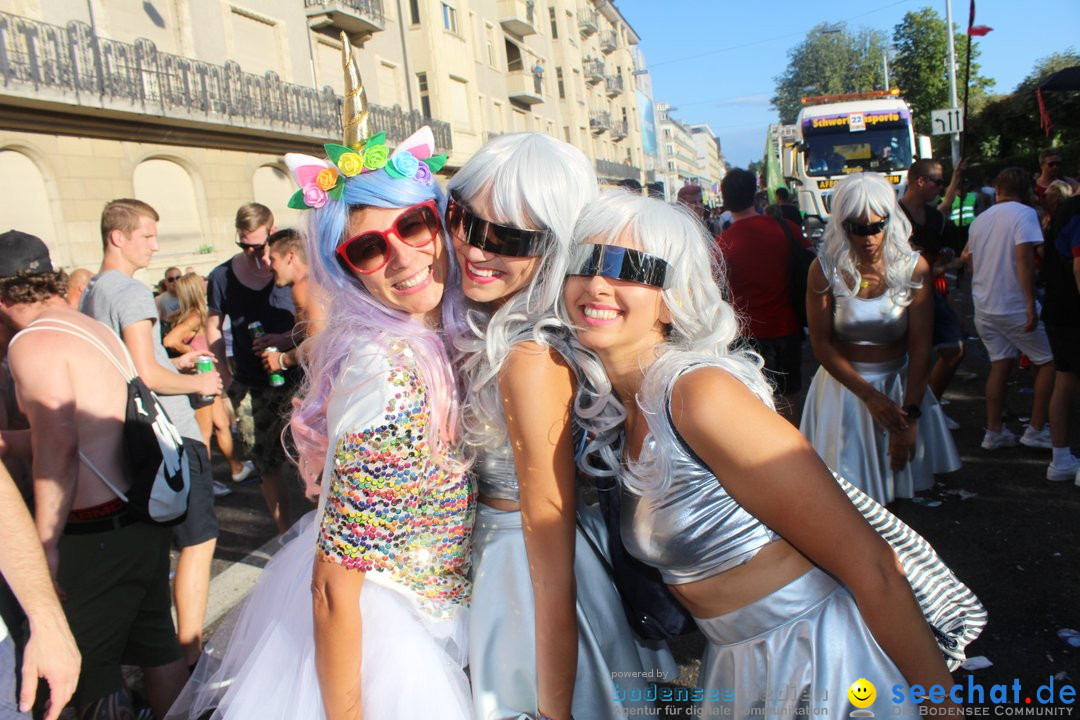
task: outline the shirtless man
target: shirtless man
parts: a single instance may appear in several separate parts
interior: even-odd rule
[[[187,676],[170,613],[168,572],[170,529],[137,521],[113,491],[89,468],[91,463],[123,492],[131,485],[124,471],[122,433],[127,397],[126,382],[108,358],[85,337],[73,337],[65,329],[94,339],[117,358],[125,358],[120,341],[107,327],[70,308],[65,299],[67,275],[53,271],[46,246],[37,237],[12,232],[0,238],[0,321],[19,333],[9,344],[9,357],[19,405],[29,420],[36,525],[51,575],[63,599],[63,607],[83,660],[74,699],[81,719],[134,717],[121,674],[120,663],[142,665],[152,709],[162,718],[182,688]]]
[[[296,310],[296,333],[305,340],[323,329],[326,321],[325,308],[315,285],[309,282],[308,264],[304,237],[299,231],[289,228],[274,232],[268,239],[270,267],[273,273],[276,287],[289,287]],[[286,370],[299,364],[300,344],[290,350],[276,352],[264,350],[262,357],[264,366],[268,372],[272,370]]]

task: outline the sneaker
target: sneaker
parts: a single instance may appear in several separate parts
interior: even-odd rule
[[[224,484],[216,480],[212,482],[212,488],[214,497],[223,497],[231,494],[233,490]]]
[[[1080,458],[1070,455],[1069,458],[1069,463],[1063,466],[1051,462],[1047,469],[1046,476],[1048,481],[1060,482],[1075,478],[1080,470]]]
[[[1041,430],[1036,431],[1029,425],[1019,440],[1020,443],[1028,447],[1036,448],[1051,449],[1053,446],[1051,439],[1049,424],[1047,422]]]
[[[944,421],[947,429],[951,431],[955,431],[960,429],[960,424],[949,416],[943,413]]]
[[[233,482],[240,483],[247,479],[255,472],[255,468],[251,460],[244,462],[240,472],[231,475],[231,479]]]
[[[1017,446],[1018,442],[1017,437],[1008,428],[1003,426],[1001,432],[995,432],[988,429],[985,434],[981,446],[983,449],[992,450]]]

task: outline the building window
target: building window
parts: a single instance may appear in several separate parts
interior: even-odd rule
[[[456,9],[443,1],[442,6],[442,11],[444,28],[454,33],[458,33],[458,26],[456,13]]]
[[[552,39],[558,39],[557,10],[553,7],[549,7],[549,15],[551,30],[551,35]]]
[[[561,99],[565,99],[565,90],[564,86],[563,69],[560,67],[556,67],[556,74],[559,98]]]
[[[409,0],[410,17],[411,23],[415,25],[420,23],[420,17],[419,0]]]
[[[674,161],[668,161],[668,170],[672,172],[676,171],[675,170],[675,165]]]
[[[424,118],[432,118],[427,75],[426,72],[418,72],[417,77],[421,107],[421,111]]]
[[[569,144],[571,143],[570,126],[563,126],[564,141]]]

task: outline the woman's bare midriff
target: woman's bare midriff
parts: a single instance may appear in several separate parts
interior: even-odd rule
[[[895,342],[884,345],[861,345],[840,341],[836,341],[836,346],[842,356],[850,362],[878,363],[885,362],[901,357],[907,353],[907,336]]]
[[[497,510],[505,512],[515,512],[520,511],[520,504],[516,501],[480,495],[477,501]]]
[[[693,616],[701,618],[717,617],[741,608],[765,597],[800,577],[814,566],[811,562],[784,540],[776,540],[758,551],[749,562],[732,569],[695,582],[668,586],[672,593]]]

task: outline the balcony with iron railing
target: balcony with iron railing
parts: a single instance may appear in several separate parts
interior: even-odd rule
[[[594,135],[599,135],[611,129],[612,123],[610,113],[605,110],[594,110],[590,112],[590,129]]]
[[[611,129],[612,139],[617,142],[618,142],[624,139],[628,136],[628,121],[624,119],[622,120],[615,120]]]
[[[617,32],[614,29],[601,33],[600,40],[600,48],[604,54],[609,54],[618,48]]]
[[[303,0],[310,28],[317,30],[328,30],[343,31],[351,35],[369,35],[384,30],[385,22],[382,0]]]
[[[168,128],[167,136],[177,136],[180,129],[199,129],[205,137],[245,135],[251,141],[280,147],[282,138],[309,145],[341,138],[341,99],[329,86],[321,89],[284,82],[273,71],[260,75],[245,72],[233,61],[220,65],[158,51],[153,42],[142,38],[130,44],[96,36],[89,24],[72,20],[64,28],[0,11],[0,105],[26,107],[63,113],[78,113],[82,123],[105,117],[114,128],[119,120]],[[421,113],[371,104],[372,127],[386,133],[391,142],[403,140],[423,124],[431,125],[438,148],[451,150],[452,138],[450,124],[423,117]]]
[[[605,79],[605,66],[603,60],[596,58],[586,57],[583,62],[585,79],[588,84],[593,85],[597,84]]]
[[[605,92],[608,97],[615,97],[623,93],[624,87],[624,82],[621,75],[605,76]]]
[[[580,34],[582,38],[586,38],[598,32],[599,29],[597,12],[593,7],[583,6],[578,11],[578,25]]]
[[[498,11],[501,24],[504,30],[520,37],[531,35],[537,33],[536,19],[535,0],[498,0]]]
[[[510,69],[506,75],[507,93],[510,100],[514,102],[529,106],[544,102],[543,89],[543,79],[532,72],[524,69]]]
[[[603,178],[607,178],[620,180],[631,179],[640,179],[640,169],[630,164],[600,159],[596,159],[597,174]]]

